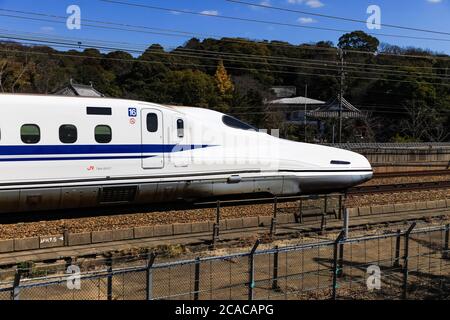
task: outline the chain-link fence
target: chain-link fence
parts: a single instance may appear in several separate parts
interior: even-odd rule
[[[126,267],[110,258],[94,267],[81,269],[69,264],[69,273],[55,270],[49,272],[30,270],[26,273],[22,270],[1,277],[0,288],[0,299],[99,300],[162,300],[166,299],[205,300],[223,299],[232,300],[313,299],[403,299],[408,298],[413,299],[450,298],[450,264],[449,241],[450,225],[416,230],[414,223],[409,229],[379,235],[345,239],[342,232],[336,240],[325,240],[314,243],[258,250],[259,240],[250,252],[159,263],[157,255],[151,254],[144,260],[135,261]]]

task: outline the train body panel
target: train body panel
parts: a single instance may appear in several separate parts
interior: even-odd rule
[[[340,191],[372,178],[372,170],[367,160],[359,154],[339,149],[284,140],[251,129],[248,125],[221,113],[200,108],[167,106],[131,100],[33,95],[0,94],[0,212],[23,211],[91,206],[115,203],[138,203],[171,201],[181,199],[190,201],[202,198],[261,193],[276,195],[293,195],[305,193]]]

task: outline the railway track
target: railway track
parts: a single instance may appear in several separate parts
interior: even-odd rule
[[[30,261],[34,258],[34,262],[55,261],[67,261],[75,256],[92,259],[104,259],[104,254],[110,255],[114,252],[117,257],[130,255],[130,251],[123,248],[129,246],[133,250],[138,247],[145,248],[153,247],[161,241],[165,243],[180,244],[190,248],[191,252],[200,251],[211,246],[210,232],[205,234],[182,235],[151,239],[143,240],[126,240],[121,244],[106,242],[93,245],[86,245],[82,248],[79,246],[73,249],[69,247],[60,247],[61,251],[55,251],[54,248],[37,250],[32,250],[10,253],[6,256],[0,257],[0,266],[14,266],[20,261]],[[311,220],[298,223],[290,223],[278,224],[274,236],[269,236],[270,226],[260,226],[252,228],[241,228],[220,231],[220,236],[216,240],[216,248],[238,248],[246,245],[249,239],[256,237],[261,237],[267,241],[293,239],[293,235],[302,233],[308,237],[323,236],[341,231],[343,226],[343,220],[327,215],[326,222],[321,224],[319,220]],[[450,218],[450,214],[442,211],[432,212],[428,211],[424,212],[402,213],[386,213],[375,216],[369,215],[352,217],[348,226],[350,232],[356,232],[376,228],[380,230],[386,229],[391,230],[410,222],[425,223],[433,223],[434,218],[441,225]]]
[[[169,205],[132,205],[84,209],[81,212],[79,209],[59,210],[48,212],[19,213],[3,214],[0,217],[0,224],[6,224],[27,223],[43,221],[53,221],[83,218],[92,218],[114,216],[143,213],[154,213],[172,211],[180,211],[202,209],[208,209],[220,207],[236,207],[237,209],[241,206],[296,202],[302,200],[313,200],[324,199],[324,195],[304,195],[306,196],[274,197],[259,197],[236,200],[220,200],[206,201],[194,203],[186,203],[182,202]],[[347,190],[346,195],[351,196],[390,193],[398,193],[414,191],[423,191],[445,189],[450,189],[450,180],[445,181],[423,182],[358,186]],[[330,198],[345,194],[334,194],[327,196]]]
[[[450,188],[450,181],[449,180],[445,181],[423,182],[393,184],[373,185],[361,186],[350,188],[347,192],[348,195],[362,195],[378,193],[402,192],[415,191],[424,191],[438,189],[445,189]]]
[[[450,175],[450,169],[446,169],[448,170],[432,170],[410,171],[388,172],[378,173],[374,173],[373,179],[381,178],[385,178],[406,177],[412,177],[429,176]]]

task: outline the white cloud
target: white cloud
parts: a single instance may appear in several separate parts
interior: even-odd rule
[[[440,3],[443,1],[441,0],[427,0],[427,2],[434,4]]]
[[[301,17],[300,17],[297,21],[302,24],[308,24],[315,23],[318,21],[314,19],[313,18]]]
[[[306,0],[306,5],[312,8],[316,8],[323,7],[324,5],[321,1],[317,0],[308,0],[307,2]]]
[[[303,4],[311,8],[319,8],[324,6],[324,2],[323,4],[320,0],[287,0],[288,3],[293,4]],[[427,0],[430,1],[441,1],[439,0]]]
[[[214,16],[218,15],[220,13],[216,10],[206,10],[199,12],[202,14]]]
[[[48,26],[42,26],[44,27],[40,27],[40,31],[44,32],[49,33],[53,32],[55,30],[54,27]]]
[[[259,2],[259,5],[267,6],[271,6],[271,4],[270,0],[263,0]],[[248,6],[253,10],[255,10],[264,9],[262,8],[257,6],[251,5]]]

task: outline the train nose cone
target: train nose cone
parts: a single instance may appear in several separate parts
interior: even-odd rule
[[[373,170],[371,165],[369,161],[363,156],[359,154],[352,152],[352,154],[353,162],[351,166],[352,170],[354,170],[355,174],[353,176],[353,181],[355,185],[358,185],[366,182],[372,179],[373,177]]]
[[[371,173],[366,173],[358,175],[355,175],[353,178],[355,184],[357,185],[362,184],[372,179],[373,177],[373,172],[369,172]]]

